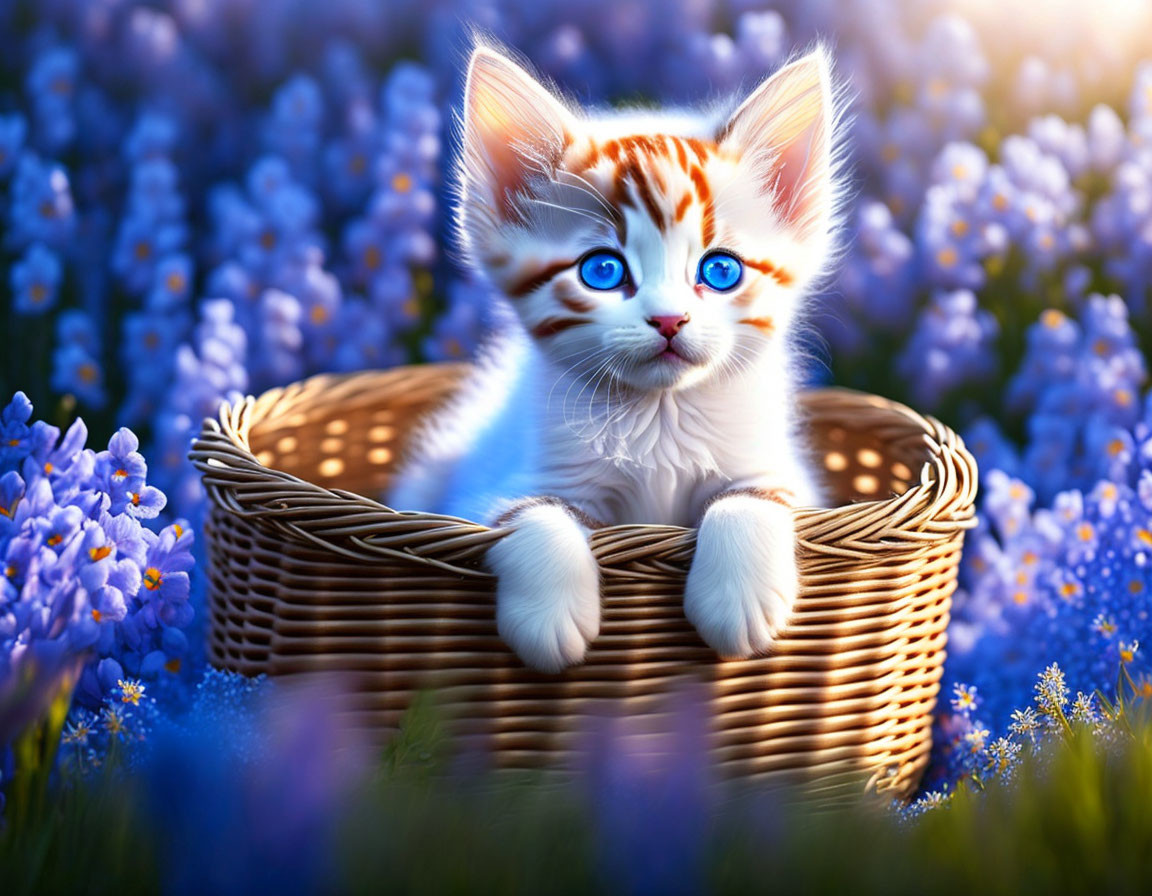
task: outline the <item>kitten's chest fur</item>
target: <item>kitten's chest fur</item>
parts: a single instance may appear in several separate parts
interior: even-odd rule
[[[690,526],[697,524],[706,504],[717,493],[731,487],[771,484],[792,490],[803,505],[818,502],[806,466],[796,447],[787,382],[767,382],[767,371],[753,371],[743,378],[684,390],[645,394],[604,393],[580,408],[585,413],[548,409],[542,421],[538,472],[541,488],[572,502],[607,524],[643,523]]]

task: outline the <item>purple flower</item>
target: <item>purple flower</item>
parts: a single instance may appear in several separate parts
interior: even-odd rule
[[[0,468],[7,467],[20,462],[28,455],[31,443],[31,431],[27,423],[31,416],[33,407],[24,392],[18,390],[9,403],[0,413]]]
[[[191,531],[176,527],[167,527],[149,544],[142,579],[141,598],[152,608],[158,622],[172,626],[182,627],[191,620],[192,610],[188,603],[190,588],[188,570],[195,566],[191,552],[192,536]]]

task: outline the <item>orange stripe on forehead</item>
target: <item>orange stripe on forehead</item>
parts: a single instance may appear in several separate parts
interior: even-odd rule
[[[577,318],[549,317],[534,326],[531,331],[531,335],[538,339],[550,337],[566,330],[590,323],[586,318]]]
[[[640,199],[649,215],[657,227],[662,227],[664,215],[652,192],[651,187],[645,175],[644,169],[636,154],[629,150],[626,160],[619,166],[614,183],[614,191],[618,202],[622,203],[626,201],[625,181],[629,181],[633,184]]]
[[[697,158],[700,163],[706,162],[708,157],[708,150],[704,142],[697,138],[685,138],[687,144]]]
[[[575,264],[573,260],[560,260],[544,266],[532,269],[511,284],[506,290],[506,295],[510,298],[520,298],[534,291]]]
[[[690,176],[694,184],[698,198],[703,206],[702,237],[703,244],[707,246],[711,244],[715,235],[714,209],[712,199],[712,193],[703,170],[698,166],[693,166],[690,172]]]
[[[764,260],[744,259],[744,264],[775,280],[782,286],[790,286],[794,281],[794,276],[788,271],[775,265],[771,261]]]
[[[678,204],[675,211],[675,219],[678,223],[682,220],[692,200],[692,194],[686,192]]]
[[[711,195],[711,190],[703,170],[698,166],[693,166],[689,173],[695,187],[698,198],[702,202],[707,202]]]
[[[683,141],[678,137],[671,137],[676,149],[678,163],[684,171],[688,172],[688,161],[687,152],[685,149]]]

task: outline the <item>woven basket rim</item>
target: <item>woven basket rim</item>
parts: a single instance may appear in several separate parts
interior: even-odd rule
[[[434,566],[456,575],[488,578],[492,575],[480,565],[487,547],[514,531],[514,526],[493,529],[462,518],[424,512],[395,510],[375,499],[346,490],[329,488],[261,463],[250,448],[251,429],[275,412],[284,413],[320,390],[333,401],[362,392],[365,384],[417,375],[424,371],[459,379],[472,367],[466,363],[417,365],[345,374],[321,374],[233,402],[222,402],[217,418],[207,418],[188,455],[201,474],[210,503],[246,518],[257,518],[299,541],[358,560],[400,559]],[[960,436],[942,422],[889,399],[843,387],[803,391],[800,404],[805,407],[833,403],[864,410],[880,410],[921,433],[929,453],[918,480],[903,495],[827,508],[799,508],[795,512],[799,547],[815,557],[867,558],[881,550],[927,548],[942,538],[975,525],[976,464]],[[697,530],[679,526],[628,524],[594,530],[588,539],[601,566],[625,567],[641,556],[664,568],[690,562]]]

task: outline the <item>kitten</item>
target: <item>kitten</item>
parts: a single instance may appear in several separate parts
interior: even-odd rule
[[[388,502],[391,506],[441,512],[515,530],[488,551],[487,563],[496,576],[499,633],[526,664],[550,672],[580,662],[601,621],[598,570],[586,537],[597,526],[634,523],[700,527],[684,596],[684,611],[705,641],[726,658],[767,652],[788,619],[798,590],[793,507],[819,504],[820,491],[796,427],[793,335],[803,295],[825,271],[832,253],[837,192],[833,139],[836,116],[828,57],[821,48],[788,64],[730,113],[581,112],[559,99],[518,65],[491,48],[479,47],[470,58],[463,112],[463,152],[459,167],[461,243],[470,261],[496,285],[517,313],[516,333],[488,347],[469,386],[420,433]]]

